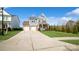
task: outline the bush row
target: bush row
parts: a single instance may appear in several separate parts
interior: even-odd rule
[[[8,28],[8,31],[12,31],[13,30],[13,31],[20,30],[24,30],[21,28],[14,28],[10,29],[12,28]]]
[[[58,31],[70,33],[76,33],[76,35],[79,31],[79,21],[75,22],[71,20],[69,20],[66,24],[61,26],[57,25],[58,26],[54,25],[49,26],[48,30],[49,30],[52,31],[50,30],[57,31]]]

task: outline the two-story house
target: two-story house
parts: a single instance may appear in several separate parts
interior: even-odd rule
[[[10,29],[15,28],[19,28],[20,26],[20,21],[18,17],[19,16],[9,14],[9,13],[3,10],[3,20],[4,28],[12,28]],[[0,13],[0,30],[2,27],[2,13]],[[0,11],[1,11],[1,10],[0,9]]]
[[[33,15],[30,17],[29,18],[27,21],[24,21],[23,26],[24,30],[26,31],[33,30],[46,30],[48,27],[48,23],[46,21],[47,18],[46,17],[43,13],[41,15],[37,17]]]

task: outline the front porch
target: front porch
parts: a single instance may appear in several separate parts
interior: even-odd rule
[[[48,30],[49,26],[48,24],[39,24],[39,30]]]

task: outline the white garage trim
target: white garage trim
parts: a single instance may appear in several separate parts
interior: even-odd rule
[[[24,27],[24,29],[23,27],[24,31],[29,31],[29,27]]]
[[[32,31],[36,31],[38,29],[35,27],[31,27],[30,30]]]

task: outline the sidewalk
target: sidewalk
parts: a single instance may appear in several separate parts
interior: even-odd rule
[[[52,39],[61,40],[79,40],[79,37],[52,37]]]

